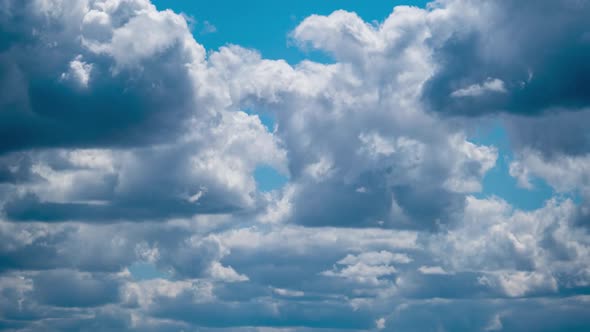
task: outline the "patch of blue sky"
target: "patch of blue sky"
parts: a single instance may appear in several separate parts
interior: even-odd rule
[[[288,183],[289,179],[288,177],[282,174],[272,167],[267,165],[261,165],[256,168],[254,174],[258,190],[262,192],[269,192],[281,188]]]
[[[289,178],[272,167],[267,165],[260,165],[255,169],[254,176],[258,190],[264,192],[269,192],[283,187],[289,180]],[[275,119],[272,113],[266,111],[260,112],[256,112],[250,109],[246,109],[245,112],[249,114],[258,116],[262,124],[266,127],[269,132],[273,132],[276,124]]]
[[[502,198],[516,208],[523,210],[532,210],[540,208],[544,205],[547,200],[554,196],[554,191],[546,182],[539,178],[531,178],[531,184],[534,186],[530,189],[519,187],[516,179],[509,174],[509,169],[510,163],[514,158],[507,133],[501,123],[495,122],[492,126],[478,128],[475,133],[470,139],[470,141],[478,144],[495,146],[498,150],[498,159],[495,167],[487,172],[483,180],[483,191],[474,196],[481,198],[485,198],[495,196]]]
[[[262,111],[258,112],[251,109],[246,109],[243,111],[250,115],[257,115],[261,122],[266,128],[270,133],[274,132],[276,122],[273,113],[266,111]]]
[[[128,267],[130,274],[134,279],[140,281],[140,280],[163,279],[169,279],[170,277],[169,275],[157,269],[157,268],[154,264],[147,262],[136,262]]]

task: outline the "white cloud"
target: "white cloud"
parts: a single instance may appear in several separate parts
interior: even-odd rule
[[[277,294],[282,296],[293,297],[301,297],[305,295],[305,293],[301,291],[292,290],[279,288],[274,288],[273,291]]]
[[[82,60],[82,56],[78,55],[75,59],[70,62],[69,71],[66,73],[62,73],[61,78],[62,80],[66,80],[71,79],[75,81],[82,87],[88,87],[89,82],[91,73],[92,73],[93,65],[87,63]]]
[[[507,92],[504,82],[502,80],[495,78],[488,78],[486,81],[480,84],[474,84],[464,88],[459,89],[451,93],[451,97],[477,97],[489,93],[503,93]]]
[[[557,291],[557,282],[551,275],[535,272],[528,272],[518,271],[520,272],[508,273],[502,273],[498,275],[498,280],[501,287],[508,296],[515,297],[522,296],[539,289],[553,292]]]
[[[95,35],[88,36],[82,35],[83,44],[91,51],[95,53],[106,53],[114,57],[118,67],[117,71],[121,67],[138,65],[141,60],[158,54],[178,43],[187,63],[201,61],[204,57],[204,48],[195,42],[190,33],[185,18],[170,11],[158,11],[150,3],[136,9],[136,15],[131,16],[123,25],[111,26],[112,31],[108,41],[97,40]],[[90,18],[83,20],[87,24],[95,24],[106,25],[107,20],[102,18],[106,15],[112,16],[125,5],[120,3],[114,6],[95,6],[94,10],[89,12]],[[142,33],[149,30],[149,34]],[[114,22],[110,19],[109,24]]]
[[[481,66],[491,71],[453,78],[453,90],[439,90],[457,103],[511,96],[515,79],[496,74],[486,60],[512,60],[486,19],[510,2],[443,0],[431,4],[428,9],[399,6],[382,23],[368,23],[354,13],[342,11],[305,18],[290,35],[298,45],[330,53],[335,63],[325,64],[306,61],[292,65],[283,60],[266,60],[257,51],[231,45],[207,52],[192,36],[184,15],[158,10],[148,0],[87,0],[71,4],[56,0],[37,0],[29,6],[6,0],[0,2],[0,28],[8,29],[12,10],[20,10],[26,27],[9,30],[48,54],[44,69],[34,73],[19,38],[0,57],[7,78],[1,77],[0,106],[21,102],[23,115],[41,114],[56,127],[16,127],[14,143],[0,143],[0,263],[0,321],[35,322],[36,330],[85,329],[91,321],[119,327],[163,331],[215,328],[246,332],[286,326],[288,330],[312,331],[316,328],[417,331],[446,329],[499,330],[515,324],[509,312],[542,318],[557,308],[580,308],[582,288],[590,285],[590,238],[579,228],[580,206],[568,199],[554,198],[535,211],[520,211],[498,197],[476,198],[467,194],[482,191],[482,178],[497,165],[498,149],[468,141],[472,119],[450,119],[438,113],[423,92],[451,65],[442,66],[441,52],[479,31],[490,32]],[[538,176],[560,192],[590,192],[587,153],[545,155],[543,151],[519,149],[509,171],[525,188]],[[290,178],[285,188],[269,193],[258,193],[253,173],[259,165],[269,165]],[[96,298],[92,304],[79,297],[73,310],[49,286],[66,280]],[[127,267],[144,260],[170,277],[135,282]],[[30,99],[28,76],[57,84],[32,92],[65,98],[57,103]],[[277,124],[269,133],[258,116],[246,114],[245,109],[271,113]],[[96,95],[95,99],[63,114],[54,106]],[[525,91],[544,71],[527,68]],[[79,128],[73,136],[61,134]],[[130,126],[115,126],[128,119]]]
[[[338,264],[349,265],[356,264],[362,262],[366,263],[370,265],[374,265],[394,263],[406,264],[412,262],[412,259],[405,254],[401,254],[393,253],[386,251],[381,251],[377,252],[364,252],[358,255],[354,255],[350,254],[345,257],[338,262]]]
[[[510,174],[518,180],[519,184],[530,188],[530,177],[533,175],[545,180],[551,186],[560,192],[569,192],[581,189],[583,193],[590,192],[590,180],[587,175],[590,171],[590,155],[570,156],[566,155],[556,156],[550,159],[544,158],[538,151],[532,150],[525,150],[520,153],[517,159],[510,164]]]
[[[442,267],[438,266],[421,266],[418,270],[420,273],[428,275],[444,275],[448,274]]]
[[[380,318],[376,320],[375,324],[377,329],[382,330],[380,329],[384,329],[386,325],[385,326],[386,321],[385,318]]]
[[[209,269],[209,273],[214,279],[223,281],[228,282],[242,282],[250,280],[247,276],[237,273],[232,267],[228,266],[227,267],[222,265],[218,262],[214,262]]]
[[[485,331],[498,331],[502,330],[503,326],[501,320],[501,316],[498,314],[496,314],[489,323],[487,327],[485,327]]]

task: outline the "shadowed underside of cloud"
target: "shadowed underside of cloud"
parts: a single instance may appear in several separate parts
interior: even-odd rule
[[[203,52],[199,45],[192,41],[186,23],[171,13],[163,13],[157,17],[138,11],[148,7],[140,2],[127,2],[114,6],[82,2],[67,8],[63,4],[3,1],[1,22],[3,36],[0,63],[2,94],[0,102],[3,108],[0,151],[20,150],[29,148],[62,146],[81,147],[132,145],[157,142],[178,134],[184,121],[196,107],[193,95],[195,93],[185,66],[199,62]],[[138,40],[135,34],[143,28],[151,27],[161,35],[151,35],[149,44]],[[126,13],[134,11],[139,13],[130,18]],[[164,36],[167,30],[174,34]]]
[[[577,110],[587,108],[590,102],[587,92],[590,87],[590,67],[586,59],[590,53],[590,42],[586,18],[590,12],[589,3],[585,1],[538,1],[534,5],[513,1],[486,1],[481,4],[467,0],[463,1],[440,1],[451,8],[466,7],[469,14],[457,18],[452,24],[464,24],[465,29],[452,31],[441,43],[436,37],[432,38],[433,51],[432,55],[438,65],[435,75],[426,83],[423,97],[433,110],[445,113],[472,116],[501,111],[525,115],[535,115],[549,110],[566,108]],[[474,11],[478,6],[482,10]]]
[[[354,13],[339,10],[327,16],[310,15],[289,34],[293,44],[327,53],[334,61],[328,64],[305,61],[295,65],[264,58],[256,51],[231,44],[208,52],[193,38],[185,15],[158,10],[147,0],[83,0],[74,4],[58,0],[0,1],[0,330],[15,331],[419,331],[584,331],[590,329],[590,223],[590,143],[587,135],[590,71],[585,58],[590,55],[589,2],[585,0],[541,1],[537,2],[445,0],[431,2],[426,9],[398,5],[384,22],[368,23]],[[504,124],[510,139],[509,173],[522,188],[533,189],[535,179],[543,179],[556,194],[537,210],[520,211],[501,197],[487,197],[481,181],[503,156],[496,147],[472,143],[468,133],[491,120]],[[258,189],[254,173],[259,166],[270,167],[289,179],[283,187],[268,191]],[[273,116],[275,128],[266,128],[257,112]],[[149,267],[154,273],[143,273],[137,266]]]

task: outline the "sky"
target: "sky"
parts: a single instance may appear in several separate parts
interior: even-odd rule
[[[418,331],[590,331],[590,103],[590,24],[590,0],[570,0],[525,2],[514,0],[357,1],[353,0],[297,1],[81,0],[0,0],[0,331],[241,331],[245,332]]]
[[[427,0],[378,0],[367,2],[352,0],[335,0],[317,1],[307,0],[288,2],[281,2],[269,0],[259,0],[247,2],[232,0],[224,0],[211,3],[181,0],[158,0],[152,2],[161,10],[170,9],[188,16],[192,23],[192,32],[202,45],[211,50],[215,50],[224,45],[233,44],[256,49],[267,59],[283,59],[293,64],[309,58],[324,62],[331,60],[319,51],[298,49],[289,37],[290,32],[304,19],[312,14],[323,15],[328,15],[334,11],[342,9],[357,13],[361,17],[368,22],[379,22],[385,19],[396,5],[406,5],[426,7]]]

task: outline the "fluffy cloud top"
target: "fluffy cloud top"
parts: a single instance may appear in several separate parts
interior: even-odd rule
[[[589,2],[585,0],[523,2],[515,1],[438,0],[424,8],[397,6],[383,22],[369,23],[354,13],[341,10],[326,16],[312,15],[302,20],[289,36],[298,47],[322,51],[332,58],[331,64],[305,60],[297,64],[265,59],[257,51],[232,44],[208,51],[194,39],[184,15],[158,9],[147,0],[86,0],[73,3],[60,0],[0,1],[0,330],[13,331],[340,331],[344,330],[419,331],[585,331],[589,329],[590,241],[588,230],[590,211],[590,143],[587,135],[590,71],[585,57],[590,54]],[[486,196],[483,180],[503,156],[496,146],[479,144],[469,138],[474,128],[498,121],[506,129],[512,149],[508,172],[522,188],[534,189],[534,180],[543,179],[556,194],[539,209],[521,212],[503,198]],[[268,192],[259,191],[254,174],[259,166],[270,166],[289,179],[285,186]],[[270,131],[257,114],[270,114],[277,122]]]

